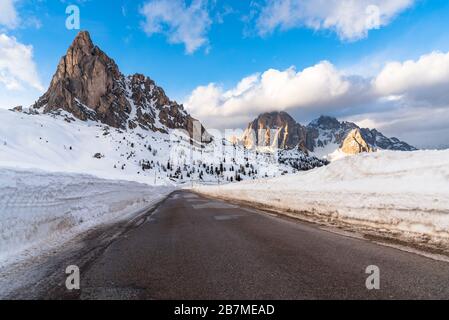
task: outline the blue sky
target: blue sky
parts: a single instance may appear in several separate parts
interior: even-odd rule
[[[446,144],[447,129],[449,122],[448,101],[438,101],[413,94],[409,90],[426,91],[408,82],[406,75],[426,70],[426,62],[433,66],[438,62],[444,70],[449,46],[449,2],[445,0],[361,0],[356,6],[352,0],[329,1],[323,6],[320,1],[298,0],[223,1],[219,0],[144,0],[134,1],[112,0],[53,1],[47,0],[0,0],[0,6],[14,10],[0,15],[0,35],[5,36],[0,45],[32,49],[27,58],[32,70],[35,65],[35,73],[23,77],[2,66],[2,60],[12,59],[0,51],[0,107],[9,107],[19,104],[27,105],[37,98],[48,85],[60,59],[78,31],[65,28],[66,7],[73,3],[80,7],[81,29],[89,31],[95,43],[116,61],[124,74],[139,72],[149,76],[165,89],[169,96],[186,104],[191,112],[209,125],[219,127],[242,126],[259,112],[272,110],[284,110],[293,114],[297,120],[305,123],[323,112],[366,125],[377,126],[384,130],[421,146],[442,146]],[[388,83],[394,80],[382,73],[392,60],[402,65],[404,85],[394,91]],[[429,111],[438,113],[437,122],[417,133],[416,126]],[[367,11],[374,3],[380,12],[376,25],[366,25]],[[441,96],[439,89],[448,80],[444,76],[430,80],[431,92]],[[273,99],[268,106],[260,101],[267,92],[281,93],[283,98]],[[371,94],[373,83],[378,83],[376,90],[382,87],[382,94]],[[439,52],[441,56],[432,56],[420,64],[420,58]],[[406,59],[415,62],[412,72],[407,68]],[[302,82],[312,83],[309,90],[303,89]],[[14,66],[15,61],[5,61],[3,65]],[[341,3],[346,3],[347,7],[342,11]],[[430,141],[437,136],[438,142]]]

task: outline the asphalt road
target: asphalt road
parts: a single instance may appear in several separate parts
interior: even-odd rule
[[[89,235],[81,249],[70,251],[59,257],[53,257],[53,270],[33,286],[33,290],[20,290],[11,298],[78,299],[325,299],[412,299],[449,298],[449,263],[434,260],[368,241],[323,230],[318,226],[261,213],[260,211],[202,197],[186,191],[181,191],[173,194],[154,211],[126,225],[111,226],[104,230]],[[81,290],[69,293],[65,288],[63,266],[71,263],[81,267]],[[365,285],[367,275],[364,270],[372,264],[380,268],[380,290],[368,290]]]

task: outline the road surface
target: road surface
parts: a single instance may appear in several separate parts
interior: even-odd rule
[[[318,226],[262,213],[256,210],[202,197],[187,191],[179,191],[171,195],[155,210],[129,223],[110,226],[90,234],[79,248],[68,250],[50,258],[39,266],[42,279],[34,284],[17,290],[10,298],[76,299],[330,299],[408,299],[449,298],[449,263],[434,260],[368,241],[323,230]],[[69,293],[65,287],[65,266],[70,264],[78,265],[81,270],[81,290]],[[365,283],[367,278],[366,269],[370,264],[380,268],[380,290],[367,290]]]

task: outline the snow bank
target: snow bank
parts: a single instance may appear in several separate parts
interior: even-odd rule
[[[38,253],[71,238],[75,235],[99,224],[130,216],[148,208],[164,198],[174,188],[164,187],[153,187],[140,183],[99,179],[92,176],[76,174],[50,173],[42,171],[23,171],[15,169],[0,168],[0,265],[20,259],[25,255]]]
[[[449,150],[441,151],[394,152],[386,151],[343,158],[334,162],[328,166],[310,171],[278,178],[254,181],[222,186],[200,186],[195,189],[199,192],[219,197],[256,203],[264,207],[291,212],[295,214],[306,213],[312,217],[319,217],[328,221],[343,222],[408,234],[418,234],[433,238],[449,240]]]

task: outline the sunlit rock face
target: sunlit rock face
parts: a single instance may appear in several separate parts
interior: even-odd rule
[[[342,144],[341,149],[345,154],[349,154],[352,155],[361,153],[366,152],[373,152],[376,150],[370,146],[364,139],[361,134],[360,129],[354,129],[349,133],[345,139]]]

